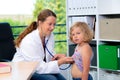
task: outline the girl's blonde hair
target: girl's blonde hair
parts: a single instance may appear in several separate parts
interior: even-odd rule
[[[72,38],[72,33],[73,29],[78,27],[78,29],[79,27],[82,32],[84,37],[84,42],[88,42],[89,43],[93,38],[93,32],[89,27],[87,24],[88,23],[82,22],[77,22],[73,24],[70,29],[70,40],[73,41]]]
[[[15,44],[18,48],[23,38],[28,34],[34,30],[37,29],[38,25],[38,23],[39,21],[44,22],[46,19],[47,18],[50,16],[54,16],[56,19],[56,14],[52,11],[48,9],[43,9],[45,10],[42,10],[39,14],[37,18],[37,21],[32,22],[25,30],[21,33],[15,41]]]

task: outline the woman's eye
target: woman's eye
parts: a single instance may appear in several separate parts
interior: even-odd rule
[[[56,24],[49,23],[49,26],[56,26]]]
[[[49,23],[50,26],[53,24]]]
[[[56,23],[53,25],[56,26]]]

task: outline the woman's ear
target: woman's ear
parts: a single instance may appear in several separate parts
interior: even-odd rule
[[[40,21],[38,21],[38,26],[42,24],[42,22]]]

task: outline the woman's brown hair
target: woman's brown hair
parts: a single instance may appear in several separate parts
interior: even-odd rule
[[[52,16],[57,17],[56,14],[52,11],[48,9],[43,9],[45,10],[42,10],[39,14],[37,18],[37,21],[32,22],[19,36],[18,37],[17,39],[16,37],[15,44],[18,48],[23,38],[28,34],[34,30],[37,29],[38,25],[38,23],[39,21],[44,22],[45,21],[47,17]]]

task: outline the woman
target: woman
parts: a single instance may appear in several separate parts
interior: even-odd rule
[[[46,10],[41,11],[39,15],[38,14],[37,22],[32,22],[31,25],[26,28],[20,35],[16,40],[15,42],[17,50],[16,54],[14,55],[13,62],[24,61],[37,61],[39,62],[39,66],[38,64],[36,71],[32,77],[31,80],[62,80],[66,80],[60,73],[59,75],[60,69],[59,71],[59,66],[66,63],[72,63],[73,61],[74,60],[70,57],[65,57],[65,55],[61,54],[55,54],[54,49],[54,37],[52,31],[54,30],[56,22],[56,14],[50,10],[48,9],[44,9]]]

